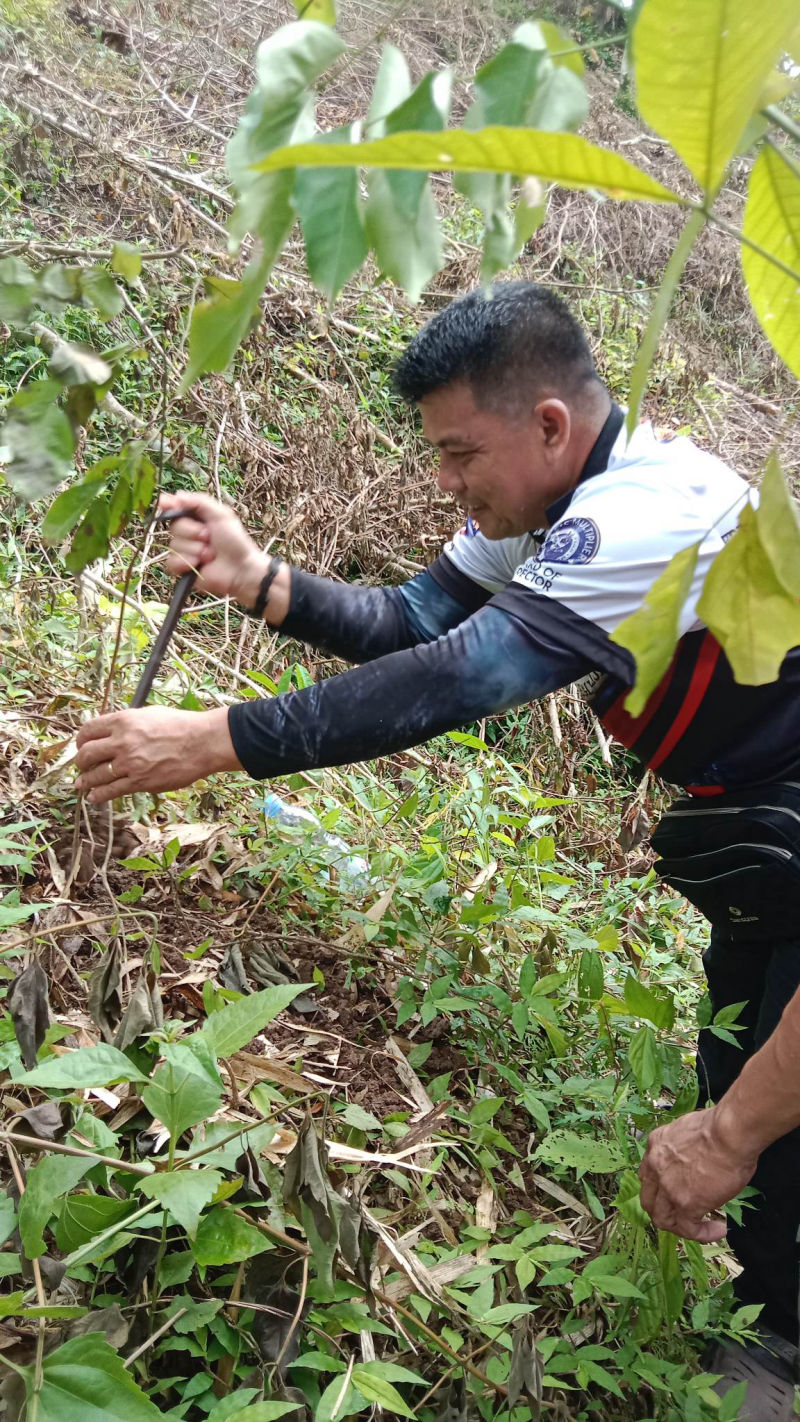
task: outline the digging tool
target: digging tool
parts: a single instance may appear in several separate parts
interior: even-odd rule
[[[191,570],[181,576],[175,586],[166,616],[158,633],[150,654],[130,703],[131,708],[141,708],[146,701],[180,616],[196,581],[197,573]],[[155,522],[163,525],[173,522],[191,511],[176,509],[156,515]]]

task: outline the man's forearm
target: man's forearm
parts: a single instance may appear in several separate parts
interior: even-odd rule
[[[579,678],[591,669],[582,657],[530,636],[506,613],[488,606],[442,637],[381,658],[301,691],[270,700],[237,703],[229,709],[229,727],[236,755],[248,773],[257,778],[285,775],[296,771],[355,762],[414,746],[440,733],[546,693]]]
[[[717,1133],[724,1146],[732,1152],[760,1154],[768,1145],[800,1124],[800,988],[784,1010],[782,1018],[771,1037],[745,1065],[740,1075],[715,1108]]]

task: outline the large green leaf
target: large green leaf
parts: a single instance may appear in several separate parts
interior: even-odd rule
[[[416,301],[427,283],[443,263],[443,245],[436,207],[426,174],[408,170],[388,172],[376,168],[367,175],[368,198],[365,211],[365,228],[382,272],[395,281]],[[412,92],[405,58],[392,46],[386,45],[373,94],[367,123],[370,133],[381,137],[403,131],[412,125],[429,132],[441,130],[446,122],[450,99],[450,74],[430,75]]]
[[[625,699],[625,707],[633,717],[640,715],[669,666],[678,639],[680,616],[692,584],[702,539],[673,557],[664,571],[652,585],[641,607],[622,622],[611,634],[611,640],[628,649],[636,661],[636,683]]]
[[[334,0],[291,0],[298,15],[307,20],[312,20],[327,25],[332,26],[336,24],[337,15]]]
[[[225,278],[209,278],[207,283],[212,295],[195,306],[191,319],[188,343],[188,364],[181,383],[181,390],[185,392],[202,373],[225,370],[239,345],[249,333],[258,316],[259,302],[274,255],[271,251],[251,258],[240,282]],[[292,217],[289,199],[291,184],[284,183],[282,214],[285,219],[281,228],[283,235],[278,242],[278,248],[290,229]]]
[[[291,176],[281,185],[259,180],[252,166],[279,145],[307,138],[313,133],[313,106],[308,86],[343,52],[343,42],[328,26],[307,19],[283,26],[261,43],[257,55],[257,83],[246,104],[243,116],[227,150],[228,171],[239,192],[239,202],[231,222],[231,232],[237,241],[247,232],[258,233],[268,250],[288,211],[291,223],[290,195],[294,180]]]
[[[302,992],[313,988],[313,983],[277,985],[245,997],[211,1014],[200,1033],[217,1058],[225,1058],[242,1048]]]
[[[406,1403],[397,1389],[378,1371],[374,1371],[364,1364],[357,1364],[353,1369],[351,1376],[352,1383],[360,1394],[369,1401],[378,1403],[380,1407],[394,1414],[413,1419],[416,1414]]]
[[[566,1129],[559,1129],[551,1132],[542,1140],[536,1151],[536,1158],[571,1169],[603,1173],[615,1171],[624,1165],[624,1160],[618,1147],[586,1135],[581,1135]]]
[[[201,1217],[194,1244],[194,1253],[197,1263],[204,1266],[221,1265],[240,1262],[272,1248],[272,1244],[267,1236],[230,1209],[219,1207],[208,1212]]]
[[[0,320],[15,322],[24,320],[35,303],[38,287],[36,276],[20,257],[8,257],[0,260]]]
[[[17,496],[28,503],[48,493],[70,473],[74,444],[73,431],[66,415],[55,402],[60,392],[59,383],[49,380],[33,382],[15,395],[7,406],[7,417],[0,431],[0,469]]]
[[[771,343],[796,376],[800,377],[800,172],[780,151],[768,145],[762,147],[751,172],[743,226],[744,235],[771,256],[790,268],[794,275],[776,266],[762,253],[742,244],[741,251],[743,268],[750,298],[761,326]]]
[[[47,1060],[18,1079],[18,1085],[65,1089],[105,1086],[109,1087],[121,1082],[145,1081],[144,1075],[122,1052],[106,1043],[94,1046],[81,1048]]]
[[[768,461],[761,484],[757,520],[759,538],[779,581],[789,594],[800,600],[800,518],[797,505],[790,493],[783,475],[777,454],[773,450]]]
[[[591,143],[578,135],[501,127],[490,127],[474,133],[450,129],[441,135],[421,132],[404,133],[354,145],[326,145],[307,143],[277,149],[256,165],[258,171],[266,172],[296,166],[363,166],[426,171],[479,171],[530,175],[568,187],[597,189],[616,199],[680,203],[684,200],[621,156]]]
[[[116,1352],[98,1332],[92,1332],[66,1342],[45,1356],[42,1364],[41,1387],[36,1390],[36,1369],[32,1366],[20,1370],[25,1380],[29,1417],[37,1422],[159,1422],[163,1415],[140,1388]]]
[[[91,470],[82,481],[74,484],[57,496],[47,513],[41,528],[41,535],[45,543],[52,544],[61,542],[75,525],[97,496],[99,490],[105,486],[106,478],[105,468],[97,476]]]
[[[96,496],[83,516],[72,540],[69,551],[65,558],[65,565],[70,572],[79,573],[92,562],[104,556],[108,552],[110,540],[110,504],[104,493]]]
[[[194,1240],[203,1209],[210,1203],[223,1179],[221,1172],[211,1169],[185,1170],[158,1172],[139,1183],[142,1193],[161,1204],[185,1230],[188,1238]]]
[[[735,678],[739,683],[759,685],[776,680],[785,654],[790,648],[800,645],[800,605],[781,583],[759,537],[757,514],[748,502],[740,516],[738,529],[710,567],[698,606],[698,613],[721,644],[731,664]]]
[[[118,315],[124,310],[124,300],[110,272],[101,266],[82,270],[80,282],[84,303],[93,307],[103,321],[109,320]]]
[[[638,1087],[643,1094],[651,1094],[661,1087],[662,1069],[655,1036],[652,1027],[643,1025],[631,1039],[628,1050],[628,1059]]]
[[[35,1259],[46,1251],[42,1233],[48,1221],[57,1208],[59,1199],[76,1185],[95,1163],[92,1158],[52,1155],[41,1159],[28,1173],[25,1191],[19,1202],[18,1225],[25,1255],[29,1259]]]
[[[796,19],[796,0],[764,0],[755,12],[749,0],[651,0],[644,0],[633,30],[632,44],[638,105],[643,118],[674,147],[705,191],[714,192],[758,102],[764,83],[786,45]]]
[[[218,1109],[222,1094],[221,1086],[209,1080],[190,1065],[168,1060],[158,1070],[141,1093],[143,1103],[153,1116],[160,1121],[175,1142],[190,1127],[211,1116]]]
[[[293,202],[303,230],[309,275],[314,284],[332,302],[349,278],[358,270],[368,253],[362,222],[358,169],[321,169],[305,168],[298,173],[294,189]],[[356,125],[325,135],[327,141],[350,140],[356,135]]]
[[[119,1223],[133,1212],[131,1201],[102,1194],[70,1194],[62,1203],[54,1230],[57,1245],[64,1253],[69,1253],[97,1237],[112,1225]]]

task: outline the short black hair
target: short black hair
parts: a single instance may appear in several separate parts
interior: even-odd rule
[[[520,409],[546,388],[570,398],[580,399],[593,383],[600,385],[587,337],[565,303],[545,286],[530,281],[499,281],[473,290],[449,303],[414,336],[394,369],[394,388],[408,403],[418,403],[433,391],[460,380],[470,383],[476,403],[484,407]]]

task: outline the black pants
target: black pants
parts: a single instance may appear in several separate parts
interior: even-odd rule
[[[797,1241],[800,1224],[800,1127],[778,1140],[762,1154],[752,1185],[762,1193],[743,1211],[743,1225],[729,1224],[729,1241],[744,1270],[733,1286],[742,1303],[764,1303],[760,1321],[796,1346],[798,1339],[798,1295],[800,1250]],[[704,961],[714,1012],[731,1003],[747,1001],[738,1019],[747,1029],[736,1033],[738,1048],[724,1042],[706,1029],[700,1032],[697,1063],[701,1103],[719,1099],[739,1074],[745,1062],[773,1032],[784,1008],[800,984],[800,928],[794,937],[769,942],[733,943],[724,931],[713,928]]]

